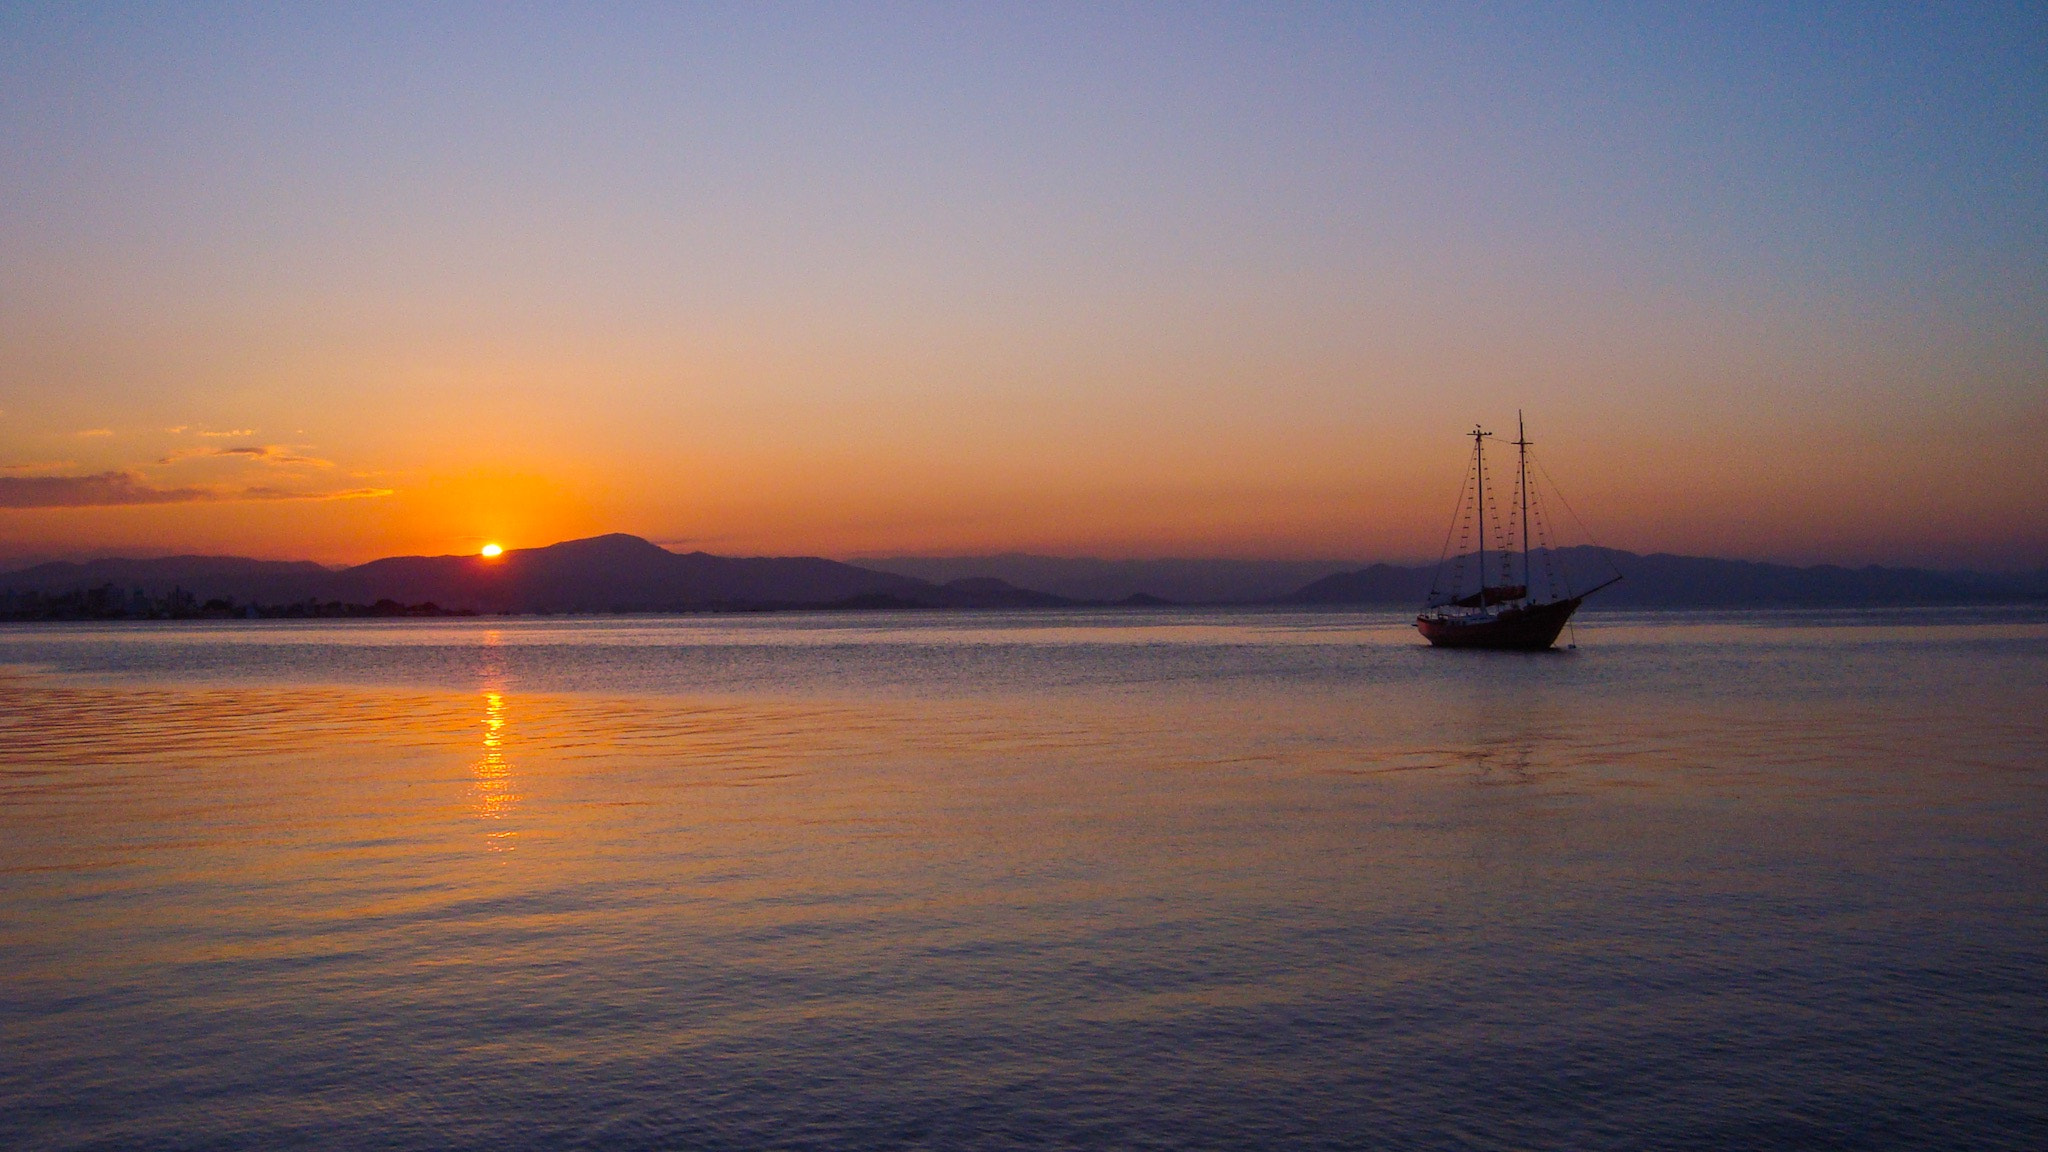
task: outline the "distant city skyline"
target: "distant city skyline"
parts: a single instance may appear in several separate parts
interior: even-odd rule
[[[338,562],[536,546],[614,531],[727,555],[1216,557],[1417,562],[1436,557],[1473,422],[1506,430],[1525,409],[1540,459],[1607,546],[1770,561],[2022,570],[2048,561],[2048,7],[1804,5],[1739,12],[1659,5],[885,6],[10,7],[0,11],[0,561],[185,552]]]

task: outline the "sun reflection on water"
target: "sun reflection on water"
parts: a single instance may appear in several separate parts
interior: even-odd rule
[[[501,692],[487,689],[484,693],[483,746],[482,755],[473,768],[475,780],[475,814],[480,821],[502,822],[517,808],[520,798],[504,749],[507,723],[505,695]],[[487,847],[494,852],[512,849],[516,830],[501,824],[488,830],[486,834]]]

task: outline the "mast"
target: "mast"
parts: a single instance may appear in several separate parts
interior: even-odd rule
[[[1525,601],[1532,598],[1529,545],[1529,498],[1527,468],[1527,451],[1528,443],[1522,411],[1518,409],[1518,439],[1516,443],[1519,454],[1519,489],[1521,501],[1522,555],[1524,571],[1523,593]]]
[[[1486,581],[1487,575],[1485,537],[1485,524],[1486,510],[1484,487],[1483,439],[1491,435],[1476,424],[1471,435],[1475,441],[1476,493],[1475,518],[1477,526],[1479,594],[1478,605],[1482,612],[1486,607]]]

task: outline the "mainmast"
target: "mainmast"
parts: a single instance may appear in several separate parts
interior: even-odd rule
[[[1524,562],[1523,599],[1530,600],[1532,591],[1529,548],[1530,533],[1529,516],[1529,495],[1527,469],[1527,447],[1531,445],[1527,440],[1522,411],[1518,409],[1518,439],[1515,443],[1519,453],[1519,488],[1521,503],[1522,557]]]
[[[1475,439],[1475,463],[1477,480],[1475,514],[1477,525],[1479,592],[1478,605],[1483,612],[1487,603],[1486,588],[1487,569],[1486,562],[1485,533],[1486,506],[1484,492],[1483,440],[1491,435],[1476,424],[1470,435]]]

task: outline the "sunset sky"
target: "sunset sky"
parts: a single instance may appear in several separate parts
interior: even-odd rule
[[[1551,473],[1607,545],[1760,559],[2008,568],[2048,565],[2048,5],[1180,5],[742,5],[722,6],[7,5],[0,9],[0,560],[202,552],[343,562],[629,531],[673,547],[737,554],[1035,553],[1415,560],[1436,555],[1475,421],[1509,430],[1520,407]]]

